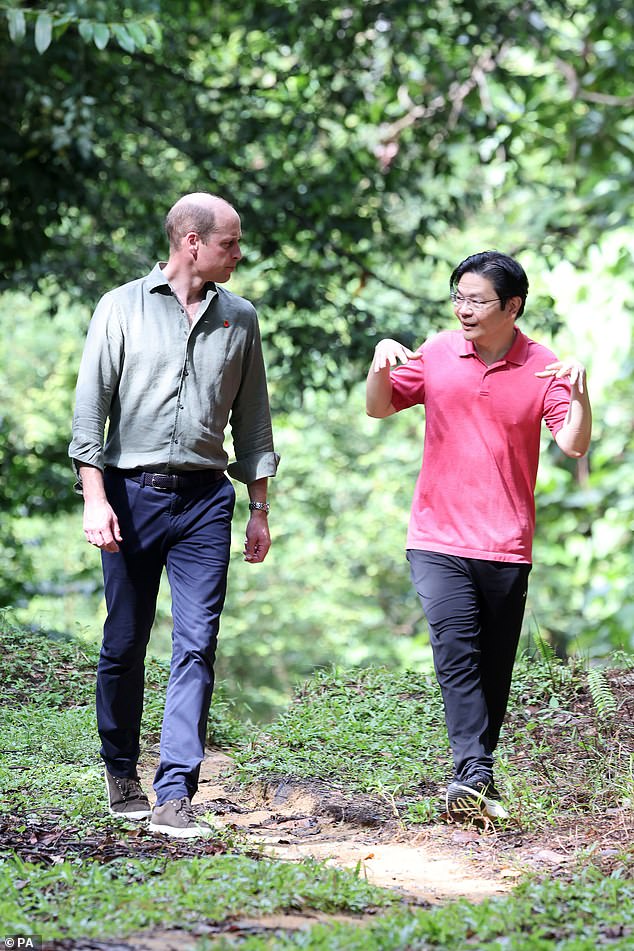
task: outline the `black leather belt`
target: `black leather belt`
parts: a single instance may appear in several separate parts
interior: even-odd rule
[[[212,469],[185,471],[177,473],[156,473],[134,470],[111,469],[114,473],[133,480],[144,486],[150,486],[156,489],[171,491],[196,487],[217,481],[225,475],[224,470]]]

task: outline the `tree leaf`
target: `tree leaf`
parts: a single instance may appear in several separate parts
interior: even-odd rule
[[[125,26],[128,33],[132,38],[136,47],[139,48],[145,45],[147,41],[147,37],[145,31],[139,23],[127,23]]]
[[[127,26],[122,24],[112,24],[112,31],[120,47],[130,53],[134,52],[136,48],[136,44]]]
[[[80,20],[78,24],[78,30],[81,37],[85,42],[89,42],[93,39],[94,31],[94,22],[87,20]]]
[[[52,39],[52,30],[53,22],[50,14],[44,12],[38,15],[35,26],[35,33],[34,40],[37,51],[41,54],[49,47]]]
[[[107,24],[101,23],[96,23],[94,27],[93,37],[95,45],[98,49],[102,50],[107,46],[110,36],[110,30]]]
[[[14,9],[9,9],[7,12],[7,16],[10,39],[14,42],[19,42],[24,38],[26,31],[26,23],[24,14],[22,10]]]

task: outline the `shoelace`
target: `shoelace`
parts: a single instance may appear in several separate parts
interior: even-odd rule
[[[176,813],[183,813],[186,819],[196,823],[196,818],[193,809],[189,800],[185,797],[178,800],[174,800]]]
[[[117,786],[124,801],[132,801],[145,799],[142,790],[138,781],[131,778],[119,777],[114,777]]]

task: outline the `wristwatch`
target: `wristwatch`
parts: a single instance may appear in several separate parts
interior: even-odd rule
[[[270,506],[268,502],[263,502],[253,501],[249,503],[249,510],[252,511],[256,510],[261,511],[268,515],[270,510]]]

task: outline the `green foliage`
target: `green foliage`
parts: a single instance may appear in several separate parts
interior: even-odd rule
[[[0,643],[6,659],[3,670],[4,699],[0,724],[0,780],[3,795],[0,799],[0,815],[25,816],[34,811],[44,813],[50,809],[68,821],[78,820],[90,824],[103,822],[103,771],[100,765],[99,744],[94,712],[94,690],[97,655],[96,647],[81,640],[26,631],[12,624],[4,613],[0,619]],[[148,658],[146,665],[146,689],[142,731],[144,751],[159,739],[169,664],[157,658]],[[237,719],[230,703],[224,699],[221,689],[214,699],[208,730],[209,742],[229,747],[245,738],[249,731],[249,725]]]
[[[244,939],[240,947],[257,951],[270,947],[378,951],[435,948],[535,948],[545,951],[587,951],[603,944],[626,951],[633,933],[634,882],[631,877],[631,855],[621,855],[608,876],[583,863],[566,877],[524,882],[509,897],[472,904],[463,900],[440,907],[409,907],[386,892],[372,887],[357,873],[342,871],[314,862],[288,863],[236,854],[172,859],[61,860],[48,865],[24,860],[6,851],[0,854],[0,918],[8,934],[40,933],[45,941],[122,938],[146,930],[173,929],[205,946],[224,947],[236,946],[232,939],[215,934],[221,924],[230,932],[237,918],[278,913],[369,914],[360,926],[334,919],[301,932]],[[96,764],[93,716],[84,704],[94,649],[76,641],[38,637],[10,626],[4,617],[2,643],[6,684],[0,730],[1,822],[10,821],[13,835],[21,836],[37,816],[55,817],[62,829],[73,824],[80,838],[113,821],[103,814],[102,776]],[[375,789],[387,795],[417,781],[415,756],[424,760],[427,777],[446,759],[437,686],[432,681],[411,674],[398,677],[385,670],[326,674],[307,684],[285,716],[251,745],[255,766],[243,759],[243,776],[265,776],[279,768],[304,779],[334,776],[341,787]],[[599,797],[592,759],[601,764],[601,784],[624,787],[622,765],[612,758],[617,747],[631,748],[631,739],[606,731],[594,748],[579,719],[595,707],[579,705],[587,679],[574,668],[565,676],[554,673],[558,662],[547,650],[545,659],[524,657],[515,683],[510,734],[516,771],[527,779],[538,774],[539,761],[531,750],[531,733],[542,730],[543,757],[553,761],[552,740],[563,733],[562,723],[549,721],[560,713],[574,714],[579,748],[576,760],[561,765],[576,779],[583,773],[585,794]],[[525,802],[538,822],[545,822],[538,786],[526,789]],[[433,813],[418,786],[413,821],[429,821]],[[559,775],[552,780],[560,810],[572,808]],[[616,691],[618,670],[604,675]],[[519,761],[522,752],[531,758],[524,766]],[[614,802],[604,795],[602,809]],[[514,791],[504,775],[506,792]],[[547,702],[556,695],[556,708]]]
[[[437,817],[438,803],[452,769],[439,689],[433,678],[413,673],[397,674],[391,670],[371,668],[365,671],[338,670],[315,677],[299,691],[291,706],[265,731],[251,739],[236,757],[241,781],[288,778],[329,782],[345,791],[378,795],[396,804],[409,822],[429,822]],[[507,719],[499,751],[498,784],[511,805],[512,821],[529,830],[556,823],[565,804],[566,813],[602,813],[609,808],[630,808],[634,800],[632,744],[634,733],[630,717],[609,725],[589,694],[587,672],[579,663],[563,664],[554,657],[524,654],[517,664]],[[620,674],[612,673],[618,686]]]
[[[309,951],[425,951],[432,949],[459,951],[463,948],[522,951],[592,951],[604,943],[616,951],[626,951],[631,945],[633,926],[632,905],[634,882],[614,876],[605,878],[590,869],[581,872],[576,881],[529,882],[519,887],[511,898],[487,900],[477,905],[461,901],[424,910],[400,910],[392,911],[360,929],[348,924],[317,925],[308,932],[270,939],[259,937],[248,938],[239,946],[245,951],[300,948]],[[219,946],[226,949],[233,945],[226,943]]]
[[[144,49],[153,42],[160,43],[161,33],[157,20],[151,14],[157,11],[157,3],[140,1],[135,4],[139,9],[133,12],[133,16],[123,21],[113,18],[119,11],[116,5],[105,2],[57,4],[54,10],[36,10],[5,3],[0,6],[0,12],[6,13],[9,36],[13,43],[22,43],[32,30],[34,47],[39,54],[45,53],[53,41],[59,41],[68,31],[77,32],[85,43],[93,42],[98,51],[105,49],[112,38],[120,47],[129,53]]]
[[[273,362],[288,393],[333,380],[351,382],[387,320],[406,343],[413,336],[412,319],[426,327],[438,324],[438,298],[423,294],[421,285],[435,269],[445,273],[465,227],[493,218],[515,249],[538,248],[552,264],[568,249],[578,257],[607,228],[631,223],[632,131],[628,80],[621,67],[629,56],[633,13],[615,0],[575,3],[530,0],[521,9],[511,0],[429,2],[394,0],[387,11],[380,0],[356,0],[340,7],[310,0],[248,1],[236,8],[224,3],[158,1],[127,4],[125,18],[114,3],[39,4],[37,11],[6,3],[9,31],[0,35],[6,107],[0,150],[7,176],[0,185],[4,286],[14,287],[53,274],[61,287],[86,291],[92,301],[107,286],[130,279],[159,255],[161,219],[171,201],[183,191],[209,187],[233,199],[243,214],[250,270],[249,290],[269,317]],[[18,42],[34,23],[36,43]]]
[[[392,797],[418,788],[427,789],[443,782],[449,769],[442,703],[437,686],[431,679],[410,673],[398,675],[385,668],[372,668],[362,672],[342,671],[318,675],[303,687],[292,704],[265,733],[251,741],[236,758],[244,781],[263,776],[309,778],[328,781],[356,791],[388,794]]]
[[[75,376],[89,312],[104,289],[143,273],[163,251],[162,218],[171,201],[186,190],[204,188],[226,194],[242,212],[246,258],[231,288],[255,300],[262,319],[282,468],[272,493],[274,550],[257,572],[233,565],[219,661],[221,676],[263,715],[284,703],[297,679],[332,663],[428,664],[421,615],[401,556],[409,501],[420,455],[420,418],[368,423],[358,388],[376,338],[389,335],[414,344],[447,322],[447,277],[456,259],[482,246],[501,246],[522,258],[531,278],[527,331],[560,330],[555,343],[588,362],[596,430],[589,472],[564,461],[555,447],[545,450],[538,489],[538,530],[527,620],[563,655],[574,650],[601,656],[618,646],[630,650],[634,616],[631,579],[633,523],[632,366],[630,295],[633,132],[628,72],[634,12],[615,0],[530,0],[521,7],[509,0],[434,2],[356,0],[341,6],[306,0],[241,3],[144,0],[121,4],[79,2],[1,5],[0,46],[5,107],[0,134],[0,285],[3,295],[0,437],[0,605],[13,604],[31,624],[98,635],[101,608],[98,558],[85,546],[66,456]],[[164,653],[170,645],[167,595],[162,596],[155,643]]]
[[[592,668],[588,670],[588,687],[598,714],[601,716],[610,716],[615,714],[617,709],[617,702],[609,686],[606,681],[605,676],[602,670],[598,668]]]
[[[233,916],[311,910],[330,913],[357,912],[390,904],[389,896],[352,874],[309,861],[298,864],[258,861],[239,855],[174,861],[156,860],[113,862],[105,865],[94,862],[76,863],[67,861],[50,869],[7,857],[0,865],[0,914],[7,933],[32,933],[37,921],[38,931],[46,941],[64,938],[122,936],[145,928],[172,926],[189,932],[204,917],[208,922],[222,921]]]

